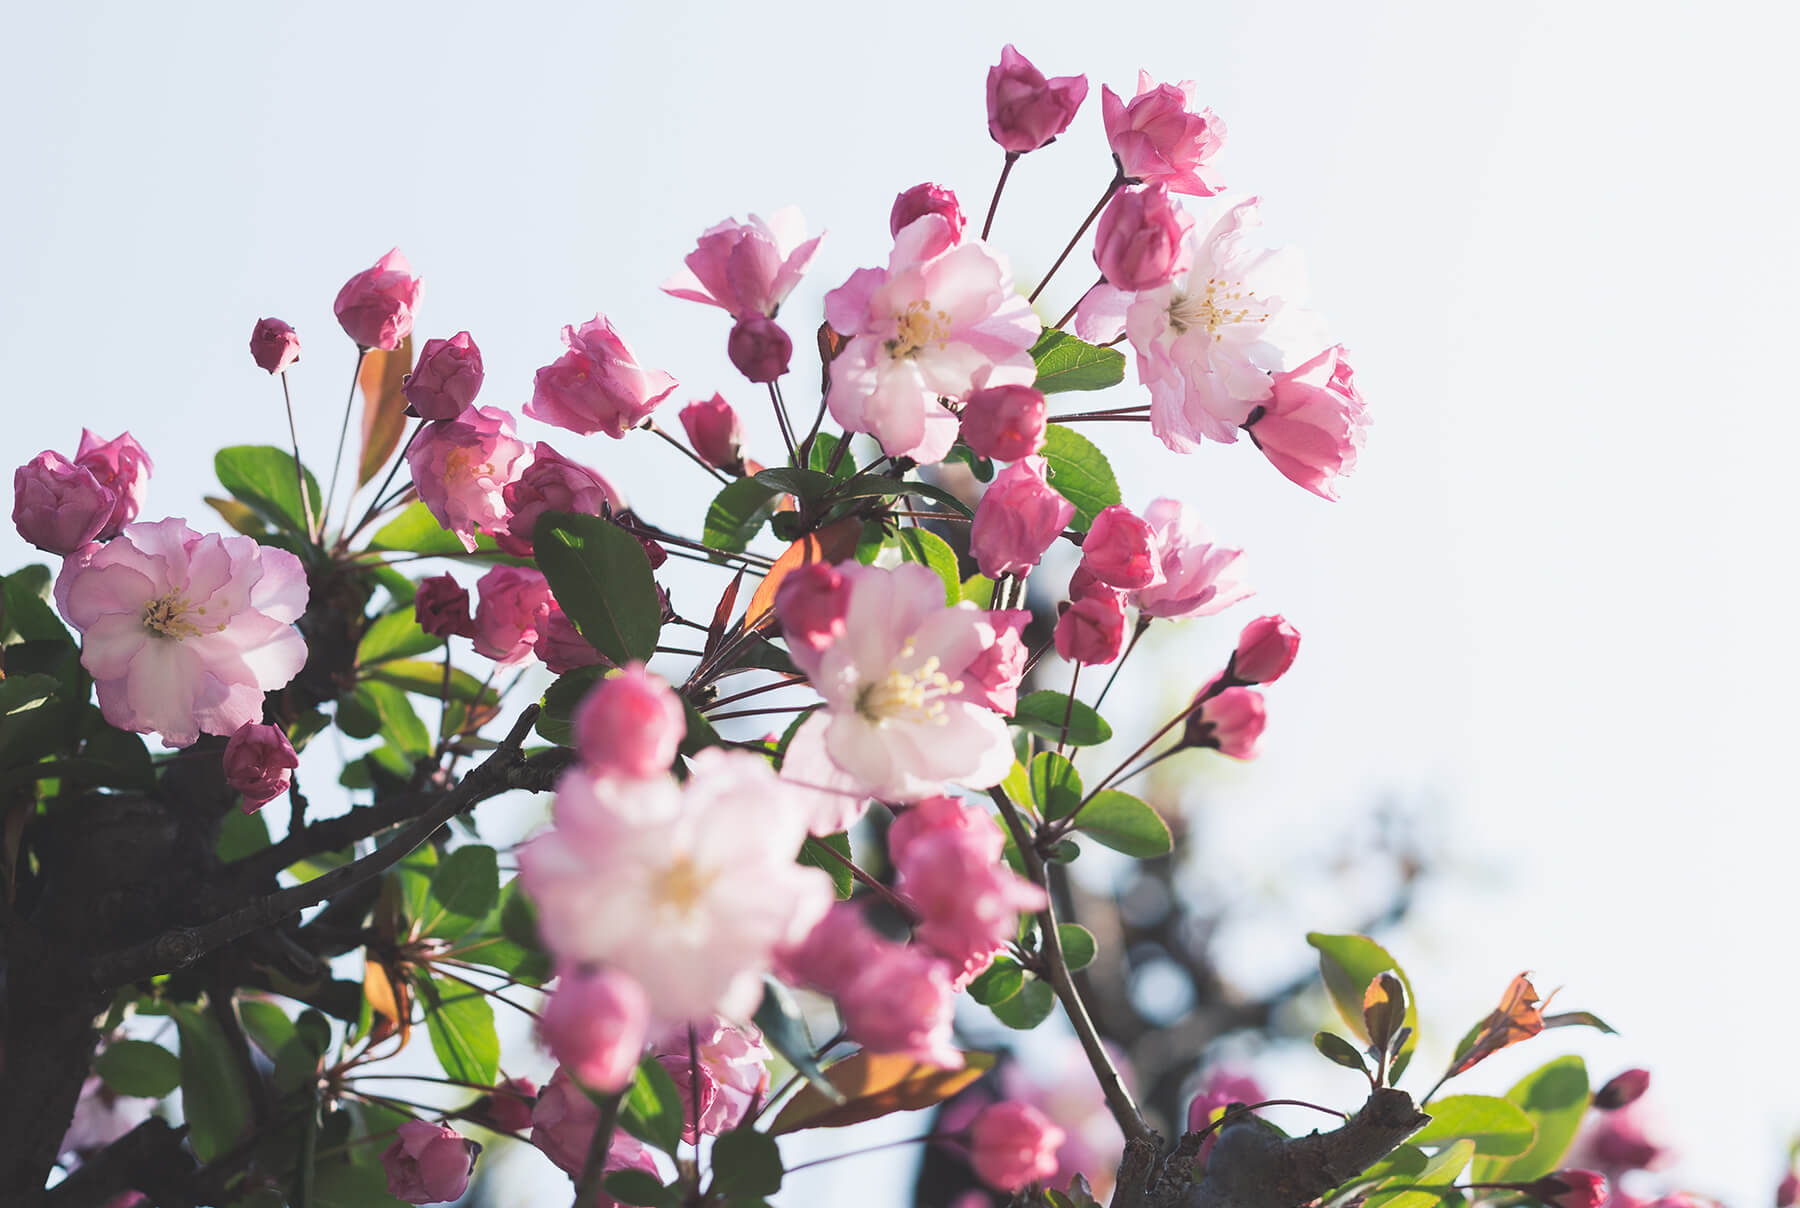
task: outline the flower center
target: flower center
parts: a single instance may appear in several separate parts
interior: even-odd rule
[[[950,318],[946,311],[932,308],[928,300],[917,300],[908,304],[898,318],[895,336],[886,342],[885,346],[890,355],[896,358],[910,357],[928,345],[933,343],[943,348],[950,331]]]
[[[1195,327],[1203,327],[1217,341],[1222,338],[1219,329],[1226,325],[1245,322],[1266,322],[1270,316],[1265,303],[1241,282],[1222,282],[1210,277],[1201,292],[1193,294],[1174,293],[1169,308],[1170,323],[1179,335]]]
[[[681,915],[692,914],[717,877],[717,872],[699,869],[689,856],[680,855],[668,866],[655,886],[654,897],[657,903]]]
[[[176,592],[172,591],[168,594],[145,604],[143,622],[146,629],[160,636],[180,640],[199,635],[201,630],[198,624],[188,618],[190,613],[204,615],[204,606],[196,608]]]
[[[900,721],[915,724],[941,725],[946,723],[944,699],[962,691],[965,685],[959,680],[953,681],[941,671],[939,658],[932,656],[910,671],[895,667],[883,678],[867,685],[858,693],[856,711],[871,722]],[[909,638],[903,650],[903,659],[911,656],[914,644]]]
[[[466,483],[495,474],[494,467],[490,462],[475,460],[480,455],[473,449],[459,448],[452,451],[446,459],[446,480],[457,483]]]

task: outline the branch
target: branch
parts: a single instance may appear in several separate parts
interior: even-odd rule
[[[197,1168],[193,1157],[182,1148],[187,1126],[173,1127],[159,1117],[152,1117],[83,1163],[74,1173],[43,1195],[42,1208],[101,1208],[125,1192],[135,1190],[153,1193],[160,1204],[193,1203],[185,1191]]]
[[[568,763],[570,754],[558,749],[525,760],[519,751],[539,712],[538,705],[527,706],[505,739],[490,756],[390,842],[359,859],[299,885],[271,893],[199,926],[172,928],[147,941],[94,958],[86,970],[91,987],[107,989],[185,967],[224,944],[271,925],[386,871],[423,843],[451,818],[482,801],[514,788],[544,791]]]

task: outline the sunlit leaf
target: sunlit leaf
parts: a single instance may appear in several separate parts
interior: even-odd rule
[[[1108,388],[1123,381],[1125,370],[1125,357],[1117,349],[1094,346],[1056,328],[1044,332],[1030,351],[1037,368],[1036,389],[1046,394],[1070,391],[1088,391]]]
[[[1044,1022],[1055,1009],[1055,992],[1048,982],[1033,977],[1025,980],[1018,992],[990,1006],[995,1018],[1007,1026],[1019,1030],[1030,1030]]]
[[[1586,1066],[1578,1056],[1569,1055],[1553,1060],[1525,1077],[1508,1091],[1505,1098],[1523,1110],[1537,1128],[1531,1147],[1514,1157],[1485,1157],[1477,1161],[1472,1173],[1475,1181],[1528,1181],[1557,1170],[1574,1137],[1591,1101]]]
[[[1536,1137],[1536,1125],[1523,1109],[1507,1099],[1480,1095],[1456,1095],[1434,1100],[1429,1104],[1430,1123],[1408,1139],[1416,1145],[1439,1145],[1463,1138],[1473,1140],[1477,1154],[1518,1156],[1530,1148]]]
[[[813,1055],[814,1047],[799,1007],[785,987],[773,981],[765,981],[764,997],[753,1019],[770,1048],[784,1059],[814,1087],[834,1103],[842,1100]]]
[[[364,400],[361,422],[361,446],[357,487],[365,485],[377,475],[398,446],[405,430],[407,401],[402,393],[402,382],[412,367],[413,338],[409,332],[396,350],[368,349],[358,370],[357,381]]]
[[[305,523],[294,459],[289,452],[272,446],[232,446],[220,450],[214,457],[215,471],[222,485],[237,499],[250,507],[282,531],[304,536]],[[322,502],[318,485],[310,472],[305,472],[306,489],[316,519],[319,515]]]
[[[1094,745],[1108,741],[1112,736],[1110,725],[1091,707],[1076,699],[1071,709],[1069,696],[1061,692],[1042,690],[1030,694],[1019,700],[1012,724],[1053,742],[1059,739],[1071,746]],[[1065,737],[1064,725],[1065,717],[1068,723]]]
[[[445,979],[429,979],[420,977],[416,985],[426,1003],[426,1023],[433,1049],[448,1077],[491,1086],[498,1077],[499,1046],[491,1005],[483,994],[469,986]]]
[[[1091,441],[1062,424],[1052,424],[1047,427],[1045,442],[1041,452],[1049,467],[1048,484],[1075,505],[1076,513],[1070,526],[1078,531],[1086,531],[1099,511],[1121,501],[1117,480],[1106,457]]]
[[[1449,1071],[1450,1076],[1462,1073],[1494,1053],[1540,1033],[1545,1025],[1540,1009],[1540,998],[1525,973],[1514,978],[1503,995],[1499,1006],[1482,1021],[1466,1051],[1459,1052]]]
[[[853,555],[862,527],[861,520],[851,517],[833,523],[792,543],[779,557],[758,585],[746,610],[745,629],[755,629],[772,623],[775,594],[786,575],[804,566],[822,562],[829,565],[847,560]]]
[[[1172,850],[1173,840],[1167,824],[1149,803],[1116,789],[1096,792],[1075,818],[1076,829],[1098,842],[1136,858],[1148,859],[1166,855]]]
[[[944,584],[946,605],[955,605],[961,599],[961,582],[956,554],[948,543],[934,533],[920,527],[904,527],[895,535],[904,561],[923,564],[933,571]]]
[[[588,642],[615,664],[622,665],[633,660],[648,660],[654,651],[662,622],[662,606],[649,560],[640,541],[619,526],[601,517],[548,511],[537,520],[533,536],[535,557],[559,605]]]
[[[804,1087],[779,1114],[769,1131],[774,1136],[804,1128],[841,1127],[900,1111],[917,1110],[935,1105],[976,1080],[993,1065],[993,1054],[970,1052],[964,1054],[965,1066],[952,1070],[930,1065],[908,1056],[870,1053],[865,1050],[828,1067],[825,1076],[845,1101],[836,1105],[815,1087]]]
[[[1347,1027],[1366,1044],[1369,1039],[1363,1013],[1364,996],[1369,983],[1381,973],[1391,971],[1398,975],[1404,989],[1407,1003],[1403,1026],[1412,1029],[1409,1038],[1392,1064],[1394,1078],[1406,1067],[1417,1041],[1417,1018],[1416,999],[1406,973],[1382,947],[1366,937],[1358,935],[1331,935],[1314,932],[1307,935],[1307,942],[1319,951],[1321,974],[1333,1003]]]
[[[377,617],[363,634],[357,648],[357,666],[365,668],[391,660],[417,655],[442,647],[444,639],[425,633],[421,628],[411,605]]]

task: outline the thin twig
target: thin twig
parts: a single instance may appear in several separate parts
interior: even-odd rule
[[[351,412],[354,402],[361,367],[370,348],[358,345],[358,354],[345,404],[343,418],[329,487],[321,508],[319,519],[320,529],[318,540],[322,544],[324,537],[324,527],[328,525],[331,506],[335,497],[335,488],[338,480]]]
[[[1126,178],[1122,167],[1116,170],[1115,175],[1087,217],[1070,240],[1044,277],[1028,297],[1028,302],[1034,303],[1057,271],[1118,189],[1124,184]]]
[[[1010,173],[1021,153],[1009,150],[1005,154],[1005,159],[986,216],[980,236],[983,241],[988,239],[1000,199]]]

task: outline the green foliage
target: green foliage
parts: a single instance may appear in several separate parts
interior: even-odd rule
[[[537,562],[560,606],[585,639],[616,665],[651,658],[660,632],[662,609],[648,558],[637,539],[618,526],[599,517],[550,512],[538,518],[533,538]]]
[[[715,549],[737,552],[744,551],[774,513],[782,495],[782,490],[756,477],[743,477],[728,483],[715,497],[709,506],[703,526],[702,542]]]
[[[832,1085],[813,1056],[814,1046],[797,1003],[785,987],[771,980],[765,980],[765,994],[753,1018],[769,1047],[784,1059],[812,1085],[834,1102],[842,1102],[842,1097]]]
[[[1136,858],[1147,859],[1167,855],[1172,849],[1173,841],[1168,826],[1153,807],[1139,798],[1118,790],[1108,789],[1094,794],[1076,817],[1077,829],[1102,844]]]
[[[848,833],[839,832],[823,837],[807,836],[798,857],[798,863],[819,868],[831,876],[838,900],[846,900],[852,895],[854,879],[849,867],[841,860],[835,858],[824,847],[837,852],[847,859],[851,858],[851,847]]]
[[[1041,752],[1033,758],[1030,770],[1030,797],[1046,820],[1064,817],[1077,809],[1083,796],[1083,785],[1079,774],[1067,758],[1052,752]]]
[[[1522,1110],[1535,1126],[1535,1137],[1530,1147],[1511,1157],[1485,1157],[1476,1162],[1473,1174],[1478,1181],[1527,1181],[1555,1171],[1572,1142],[1590,1102],[1589,1083],[1585,1065],[1580,1057],[1571,1055],[1558,1058],[1527,1075],[1507,1092],[1505,1099]]]
[[[1117,481],[1106,457],[1094,444],[1065,425],[1052,423],[1048,426],[1042,453],[1048,464],[1050,485],[1075,505],[1076,512],[1070,527],[1085,532],[1101,509],[1122,502]]]
[[[784,1170],[777,1143],[772,1137],[745,1127],[721,1135],[717,1138],[712,1153],[712,1190],[731,1197],[769,1195],[780,1189]]]
[[[946,541],[934,533],[920,527],[903,527],[896,533],[895,540],[905,561],[923,564],[933,571],[944,584],[946,604],[953,606],[961,600],[961,581],[956,554]]]
[[[469,556],[457,536],[445,529],[422,502],[415,501],[377,531],[370,540],[369,548],[373,550],[413,553],[461,558]],[[504,554],[491,536],[480,532],[476,537],[477,547],[474,556],[492,561],[525,562]]]
[[[1473,1141],[1477,1154],[1511,1156],[1525,1153],[1535,1142],[1537,1127],[1524,1110],[1508,1099],[1479,1095],[1457,1095],[1435,1100],[1428,1106],[1432,1121],[1410,1138],[1412,1144],[1439,1145],[1465,1138]]]
[[[1362,1054],[1352,1045],[1341,1037],[1327,1031],[1316,1032],[1313,1038],[1314,1047],[1329,1060],[1343,1067],[1357,1070],[1366,1076],[1370,1073]]]
[[[1072,391],[1089,391],[1107,388],[1124,381],[1125,357],[1117,349],[1095,346],[1059,330],[1046,330],[1029,352],[1037,366],[1036,389],[1045,394]]]
[[[159,1045],[140,1040],[119,1040],[111,1043],[96,1056],[93,1071],[100,1076],[107,1086],[120,1095],[160,1099],[174,1090],[181,1082],[181,1064],[176,1055]]]
[[[1347,1027],[1367,1044],[1369,1038],[1363,1012],[1364,998],[1370,982],[1384,972],[1393,971],[1399,976],[1406,993],[1407,1005],[1402,1026],[1411,1030],[1392,1066],[1391,1082],[1404,1070],[1417,1043],[1418,1033],[1416,997],[1405,972],[1385,949],[1366,937],[1358,935],[1331,935],[1314,932],[1307,935],[1307,942],[1320,953],[1321,974],[1330,998]]]
[[[1415,1174],[1400,1174],[1386,1180],[1366,1197],[1366,1208],[1434,1208],[1447,1198],[1445,1192],[1425,1189],[1425,1187],[1449,1185],[1468,1165],[1475,1152],[1474,1141],[1461,1140],[1432,1157]],[[1461,1203],[1460,1194],[1450,1193],[1455,1198],[1450,1202]]]
[[[493,1010],[486,996],[470,986],[446,979],[419,977],[415,983],[427,1006],[426,1023],[432,1047],[448,1077],[491,1086],[498,1078],[499,1044],[495,1029]]]
[[[838,485],[831,491],[830,498],[835,501],[862,498],[896,498],[904,496],[914,496],[932,500],[965,517],[973,517],[973,511],[951,492],[937,485],[916,480],[898,479],[882,475],[866,474],[851,478]]]
[[[1020,1030],[1029,1030],[1036,1027],[1049,1017],[1055,1006],[1055,990],[1046,982],[1033,976],[1026,979],[1016,993],[991,1005],[990,1009],[999,1021],[1009,1027]]]
[[[422,935],[455,939],[473,929],[490,911],[498,900],[499,886],[497,855],[494,848],[483,845],[465,845],[450,852],[443,860],[432,879],[424,909]]]
[[[1097,953],[1097,942],[1092,932],[1085,927],[1074,923],[1062,923],[1056,928],[1066,967],[1072,972],[1081,970],[1091,963]]]
[[[169,1008],[180,1035],[180,1076],[189,1142],[201,1162],[209,1162],[229,1151],[246,1136],[254,1120],[249,1095],[242,1070],[216,1021],[193,1006],[175,1003]]]
[[[421,654],[442,647],[443,639],[424,632],[418,622],[413,608],[409,605],[376,618],[365,632],[358,646],[356,660],[359,667],[371,667],[376,664]]]
[[[222,449],[214,456],[215,471],[222,486],[235,498],[252,509],[280,531],[305,536],[305,513],[302,503],[294,459],[287,451],[271,446],[234,446]],[[306,488],[315,520],[322,514],[322,499],[318,484],[309,471],[305,475]]]
[[[269,846],[270,840],[267,825],[260,812],[245,814],[239,809],[227,811],[221,822],[215,854],[222,863],[230,863]]]
[[[54,611],[51,599],[53,578],[47,566],[32,563],[5,577],[0,592],[0,643],[7,646],[26,641],[72,642],[70,635]]]
[[[646,1057],[638,1065],[621,1101],[619,1122],[631,1135],[672,1155],[681,1139],[685,1124],[683,1102],[673,1076],[655,1057]]]
[[[1112,736],[1111,727],[1093,708],[1077,699],[1070,708],[1068,694],[1045,690],[1031,693],[1019,701],[1012,723],[1037,736],[1055,742],[1063,734],[1064,718],[1068,718],[1067,736],[1061,740],[1072,746],[1096,745],[1108,741]]]
[[[1012,958],[1002,955],[996,957],[989,968],[972,980],[967,987],[968,993],[973,1000],[983,1005],[994,1006],[1011,998],[1023,988],[1026,976],[1024,970]]]
[[[546,740],[560,746],[572,747],[574,743],[572,720],[578,706],[603,675],[606,669],[596,666],[575,669],[560,676],[549,686],[542,699],[542,710],[535,727],[538,734]]]

